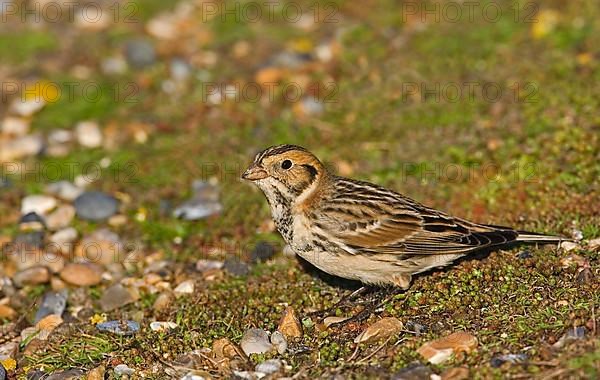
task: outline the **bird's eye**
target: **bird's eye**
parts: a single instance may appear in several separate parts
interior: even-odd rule
[[[291,168],[292,166],[292,161],[287,159],[286,158],[281,164],[282,169],[287,170]]]

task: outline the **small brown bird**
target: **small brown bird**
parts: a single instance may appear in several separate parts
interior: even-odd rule
[[[425,206],[403,195],[371,183],[344,178],[330,173],[316,157],[304,148],[293,145],[272,146],[257,154],[252,165],[243,173],[242,178],[254,182],[266,195],[277,229],[294,252],[320,269],[332,275],[376,285],[393,285],[406,288],[410,285],[412,275],[449,264],[461,257],[482,249],[504,247],[511,243],[558,243],[565,238],[515,230],[511,228],[471,222]]]

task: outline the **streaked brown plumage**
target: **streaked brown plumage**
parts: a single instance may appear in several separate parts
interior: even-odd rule
[[[398,193],[370,183],[340,177],[328,172],[322,163],[311,153],[302,147],[291,145],[281,145],[268,148],[256,155],[253,163],[241,177],[255,183],[266,194],[277,229],[294,252],[327,273],[349,279],[358,280],[367,284],[409,286],[412,275],[432,268],[444,266],[465,255],[486,248],[501,248],[513,242],[534,243],[558,243],[564,238],[519,231],[511,228],[474,223],[425,206]]]

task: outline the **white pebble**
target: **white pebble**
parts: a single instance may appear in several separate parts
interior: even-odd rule
[[[39,215],[43,215],[49,211],[55,208],[57,203],[56,199],[50,196],[44,195],[30,195],[22,199],[21,209],[21,213],[24,215],[33,212],[37,213]]]

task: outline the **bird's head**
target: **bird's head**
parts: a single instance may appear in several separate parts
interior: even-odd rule
[[[311,153],[302,147],[293,145],[281,145],[268,148],[257,154],[253,162],[243,174],[242,178],[254,182],[265,194],[271,202],[276,197],[282,197],[290,203],[297,203],[310,197],[317,189],[319,183],[326,175],[326,170],[323,164]]]

